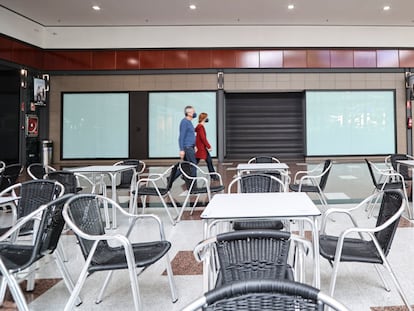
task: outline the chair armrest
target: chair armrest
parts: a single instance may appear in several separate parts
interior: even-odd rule
[[[208,239],[202,241],[197,244],[193,251],[193,254],[197,262],[201,262],[205,260],[206,257],[210,255],[211,245],[216,242],[217,242],[217,238],[216,237],[212,237]]]
[[[352,222],[355,227],[358,227],[356,220],[352,217],[351,212],[360,208],[364,206],[373,200],[376,196],[381,194],[373,194],[365,199],[361,202],[355,206],[348,208],[330,208],[323,214],[321,224],[321,228],[320,230],[321,234],[325,233],[327,223],[327,219],[333,214],[336,213],[340,213],[345,214],[349,216]]]
[[[321,165],[323,164],[321,163],[319,164],[314,168],[310,170],[307,170],[297,171],[294,177],[294,182],[295,184],[297,180],[299,175],[304,175],[302,174],[308,175],[320,169]]]
[[[158,225],[159,232],[160,236],[160,240],[166,240],[166,237],[163,223],[161,219],[157,216],[153,214],[139,214],[141,215],[132,214],[128,212],[123,209],[120,210],[122,210],[122,214],[128,217],[132,220],[128,229],[126,236],[129,237],[138,219],[150,219],[155,221]]]

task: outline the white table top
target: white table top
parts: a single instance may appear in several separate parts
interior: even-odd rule
[[[397,160],[397,162],[403,164],[407,166],[414,166],[414,160]]]
[[[209,203],[201,215],[202,219],[219,219],[252,218],[283,217],[281,218],[318,216],[322,214],[306,193],[295,192],[279,193],[273,193],[243,193],[221,194],[216,194]]]
[[[282,170],[286,170],[290,167],[285,163],[241,163],[237,165],[237,170]]]
[[[133,169],[136,167],[133,165],[95,165],[93,166],[89,166],[73,168],[68,169],[69,171],[81,173],[114,173]]]

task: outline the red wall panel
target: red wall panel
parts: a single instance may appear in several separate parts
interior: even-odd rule
[[[115,70],[116,68],[116,51],[104,50],[102,51],[92,51],[92,69],[97,70]]]
[[[236,68],[259,68],[259,51],[245,50],[238,50],[240,51],[235,51],[236,59]]]
[[[140,67],[139,51],[129,50],[119,50],[121,51],[116,51],[116,58],[115,65],[117,70],[139,69]]]
[[[331,50],[330,53],[331,64],[331,68],[352,68],[354,65],[354,58],[353,51],[351,50]]]
[[[212,67],[215,68],[235,68],[236,66],[236,58],[235,51],[233,50],[212,50]]]
[[[404,68],[407,67],[414,67],[414,50],[400,50],[399,53],[399,63],[400,67]]]
[[[188,68],[211,68],[212,66],[212,58],[211,54],[212,54],[211,50],[189,50],[188,53]]]
[[[392,68],[393,67],[399,67],[399,59],[398,50],[377,50],[377,67],[388,67]]]
[[[144,51],[140,51],[139,53],[140,63],[140,68],[143,69],[163,69],[164,67],[164,51],[162,50],[148,50]]]
[[[10,39],[0,36],[0,59],[5,59],[3,60],[11,61],[12,59],[12,49],[13,43]]]
[[[169,69],[178,69],[182,68],[186,69],[188,66],[188,51],[186,50],[168,50],[164,51],[164,68]]]
[[[307,66],[307,55],[306,50],[284,50],[283,53],[283,57],[284,67],[287,68],[306,68]]]
[[[23,64],[27,66],[37,68],[41,68],[43,61],[43,51],[37,48],[30,46],[26,44],[15,41],[12,45],[12,61],[19,64]]]
[[[271,50],[261,50],[259,53],[260,68],[279,68],[283,67],[283,51]]]
[[[328,50],[308,50],[307,53],[307,67],[310,68],[330,68],[331,66],[330,51]]]
[[[376,52],[375,50],[355,50],[354,53],[354,67],[357,68],[368,68],[377,67]]]

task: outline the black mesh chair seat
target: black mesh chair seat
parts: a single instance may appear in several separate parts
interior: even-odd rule
[[[388,183],[380,183],[376,185],[376,188],[379,190],[390,190],[403,189],[404,186],[402,182],[390,182]]]
[[[3,262],[8,270],[14,270],[12,271],[22,270],[29,266],[32,262],[30,261],[34,250],[34,246],[30,245],[6,244],[2,244],[4,245],[0,245],[0,252]]]
[[[198,187],[194,188],[195,187],[191,188],[191,194],[204,194],[208,192],[207,188],[205,187]],[[224,185],[214,185],[210,186],[210,192],[214,193],[217,192],[223,191],[225,189]]]
[[[138,189],[138,195],[141,196],[145,195],[152,196],[157,196],[158,194],[157,189],[162,196],[163,196],[167,195],[170,190],[167,188],[159,187],[159,188],[143,186]],[[135,194],[135,191],[132,192]]]
[[[341,255],[341,261],[346,262],[350,262],[355,261],[359,262],[372,263],[382,264],[383,262],[373,242],[359,239],[355,238],[346,238],[344,241],[343,251]],[[333,261],[335,256],[335,253],[338,241],[338,237],[326,235],[322,235],[320,238],[320,252],[323,257]]]
[[[241,311],[245,310],[252,311],[272,310],[281,311],[313,311],[331,310],[338,311],[349,311],[344,305],[323,293],[318,289],[302,283],[284,280],[250,280],[246,281],[232,283],[205,293],[204,296],[199,298],[183,309],[183,311],[193,311],[197,310],[212,311],[227,311],[234,310]]]
[[[123,247],[106,247],[99,250],[95,253],[88,271],[91,272],[106,270],[127,269],[128,267],[125,255],[125,251]],[[167,241],[154,241],[156,242],[151,242],[135,244],[132,245],[136,267],[145,267],[150,265],[161,259],[168,251],[171,247],[171,243]]]
[[[282,222],[277,220],[265,220],[261,221],[251,221],[245,222],[237,221],[239,222],[234,222],[233,227],[234,230],[240,230],[261,229],[283,230],[284,226]]]
[[[289,187],[290,190],[295,192],[299,192],[299,187],[300,189],[301,187],[301,192],[308,192],[315,193],[319,193],[319,189],[317,186],[309,185],[303,185],[300,187],[300,185],[298,184],[290,184]]]

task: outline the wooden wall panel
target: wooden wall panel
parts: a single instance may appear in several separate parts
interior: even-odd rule
[[[306,68],[307,66],[307,55],[306,50],[285,50],[283,51],[284,63],[284,67],[287,68]]]
[[[236,60],[235,51],[233,50],[212,50],[212,67],[215,68],[236,68]]]
[[[144,51],[140,51],[139,55],[140,61],[140,69],[163,69],[164,67],[164,51],[162,50],[146,50]]]
[[[236,68],[259,68],[259,51],[245,50],[238,50],[240,51],[235,51],[236,59]]]
[[[368,68],[377,67],[376,52],[375,50],[355,50],[354,53],[354,67],[357,68]]]
[[[395,67],[399,67],[399,59],[398,50],[378,50],[377,53],[377,67],[387,67],[391,68]]]
[[[331,68],[352,68],[354,65],[354,58],[353,51],[351,50],[331,50],[330,53],[331,64]]]
[[[259,54],[260,68],[282,68],[283,66],[283,51],[279,50],[261,50],[263,51],[259,51]]]
[[[188,66],[188,51],[186,50],[167,50],[165,51],[164,52],[164,68],[169,69],[174,69],[187,68]]]
[[[140,61],[139,56],[140,56],[138,51],[130,50],[123,50],[119,51],[116,51],[116,58],[115,65],[117,70],[127,70],[131,69],[131,70],[135,69],[135,70],[140,68]]]
[[[328,50],[308,50],[307,53],[307,67],[310,68],[330,68],[331,66],[330,51]]]
[[[414,50],[400,50],[399,53],[399,63],[400,67],[405,68],[410,67],[414,67]]]
[[[0,36],[0,59],[11,61],[12,59],[12,49],[13,43],[10,39]]]
[[[91,58],[92,63],[91,63],[93,71],[94,70],[115,70],[116,68],[116,51],[106,50],[104,51],[92,51]]]
[[[212,58],[211,54],[212,54],[211,50],[207,49],[209,50],[192,50],[188,51],[188,68],[211,68],[212,66]]]
[[[268,49],[259,50],[223,49],[211,49],[175,50],[170,49],[136,50],[46,50],[21,42],[9,37],[0,35],[0,59],[45,71],[101,70],[180,69],[237,68],[369,68],[414,68],[414,49],[286,49],[272,50]]]

